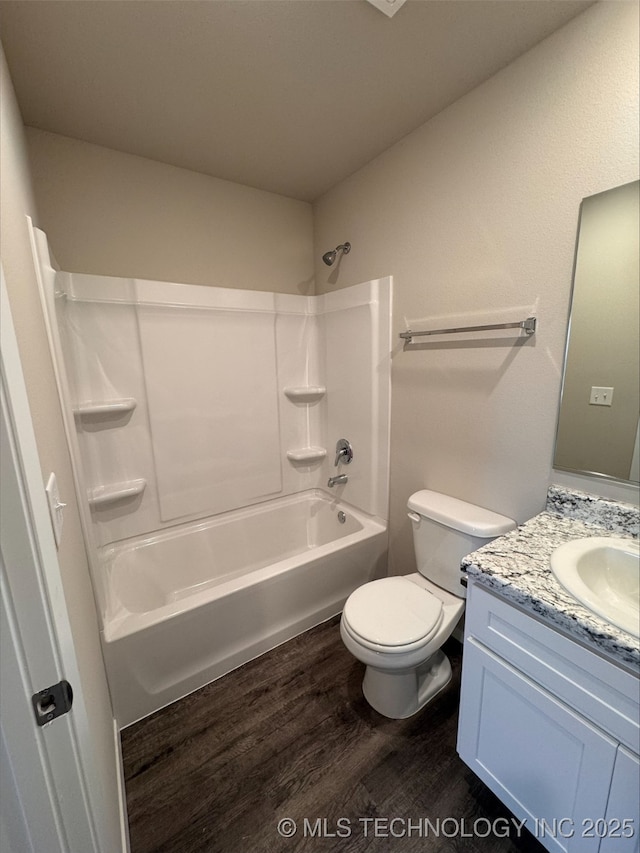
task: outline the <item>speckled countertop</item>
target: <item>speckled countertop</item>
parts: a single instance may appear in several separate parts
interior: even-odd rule
[[[640,640],[611,625],[583,606],[558,583],[550,569],[550,555],[555,548],[568,541],[582,537],[605,536],[637,538],[639,532],[640,510],[632,505],[605,499],[551,485],[548,493],[546,510],[508,534],[502,536],[464,558],[461,567],[476,580],[559,630],[592,647],[608,657],[637,671],[640,664]]]

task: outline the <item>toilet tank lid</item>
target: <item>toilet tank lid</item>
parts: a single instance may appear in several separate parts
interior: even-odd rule
[[[433,520],[453,529],[481,538],[492,538],[506,533],[513,529],[517,526],[516,522],[512,519],[479,506],[430,490],[421,490],[410,496],[407,504],[409,509],[425,518]]]

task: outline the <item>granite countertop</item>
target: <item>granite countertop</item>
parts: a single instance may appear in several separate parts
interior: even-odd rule
[[[640,640],[602,619],[582,605],[560,585],[551,572],[550,555],[559,545],[578,538],[600,536],[638,538],[640,511],[634,506],[552,486],[549,490],[546,510],[511,532],[494,540],[463,559],[461,568],[477,581],[566,634],[593,648],[613,660],[637,671],[640,664]]]

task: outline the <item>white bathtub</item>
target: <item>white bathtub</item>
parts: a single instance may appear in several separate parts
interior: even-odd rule
[[[102,549],[101,560],[108,583],[103,645],[117,722],[124,727],[217,678],[262,653],[340,612],[347,596],[360,584],[385,574],[387,537],[385,524],[315,490],[269,502]]]

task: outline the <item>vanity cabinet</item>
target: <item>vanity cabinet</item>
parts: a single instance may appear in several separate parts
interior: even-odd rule
[[[639,682],[636,676],[562,634],[472,581],[468,589],[458,746],[459,755],[527,828],[549,851],[583,851],[587,853],[630,853],[639,849],[638,793],[640,784],[639,743]]]
[[[638,804],[640,797],[640,758],[621,746],[618,749],[605,819],[605,825],[610,827],[620,814],[636,815],[635,834],[625,834],[624,840],[611,836],[602,840],[599,853],[638,853],[640,849],[640,827],[637,822]]]

